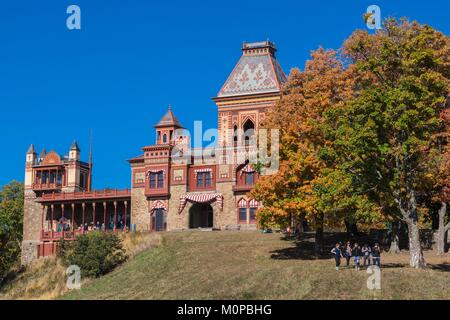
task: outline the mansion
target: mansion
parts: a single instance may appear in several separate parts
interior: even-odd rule
[[[60,239],[74,239],[77,235],[94,229],[118,231],[171,231],[204,228],[221,230],[256,229],[256,212],[262,204],[246,196],[261,174],[253,167],[248,155],[254,148],[254,136],[263,123],[267,112],[280,98],[281,86],[287,79],[276,58],[276,48],[272,42],[243,43],[241,57],[217,95],[213,100],[218,108],[218,149],[200,151],[191,147],[190,137],[184,133],[183,126],[170,106],[162,118],[154,125],[156,142],[143,147],[140,153],[128,161],[131,167],[131,189],[121,190],[108,189],[102,190],[92,190],[92,158],[85,162],[81,160],[78,144],[75,140],[64,157],[53,151],[37,153],[32,144],[26,155],[24,221],[22,251],[22,262],[27,263],[37,258],[54,254]]]

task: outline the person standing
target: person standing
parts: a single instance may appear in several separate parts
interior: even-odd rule
[[[341,261],[341,257],[343,257],[342,251],[339,243],[336,243],[335,247],[331,250],[331,253],[334,254],[335,258],[335,262],[336,264],[335,269],[338,270],[339,270],[340,265]]]
[[[352,250],[352,251],[354,258],[355,270],[358,271],[360,270],[360,259],[362,252],[361,254],[361,249],[357,242],[354,246]]]
[[[347,241],[345,248],[344,256],[346,260],[346,266],[349,267],[350,261],[350,259],[352,255],[352,250],[351,246],[350,241]]]
[[[371,248],[368,244],[364,244],[364,245],[361,250],[363,255],[363,265],[366,266],[366,264],[369,265],[371,264],[370,257],[371,252]]]
[[[381,267],[381,250],[378,243],[376,243],[372,251],[372,254],[373,264],[379,267]]]

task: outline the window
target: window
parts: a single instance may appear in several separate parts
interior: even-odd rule
[[[164,187],[164,174],[161,170],[160,172],[151,172],[150,175],[150,189],[159,189]]]
[[[55,173],[52,171],[50,174],[50,182],[51,184],[55,183]]]
[[[250,218],[249,216],[250,220],[250,221],[254,221],[256,220],[256,216],[257,208],[253,207],[252,206],[249,210]]]
[[[47,184],[48,176],[48,172],[44,171],[43,173],[42,171],[42,178],[41,183],[43,184]]]
[[[211,172],[198,172],[197,175],[197,181],[196,179],[197,184],[197,188],[206,188],[211,186],[212,184],[212,176]]]
[[[247,220],[247,209],[245,208],[239,208],[239,221],[244,222]]]
[[[163,136],[163,143],[166,143],[167,141],[167,136],[165,133]]]
[[[157,131],[157,141],[160,142],[161,138],[161,132],[159,131]]]
[[[170,130],[170,141],[174,140],[173,139],[173,130]]]
[[[253,185],[254,183],[254,172],[247,172],[245,175],[245,184],[248,185]]]
[[[248,146],[255,143],[255,127],[253,123],[249,118],[244,124],[243,128],[244,134],[243,141],[244,139],[245,146]]]

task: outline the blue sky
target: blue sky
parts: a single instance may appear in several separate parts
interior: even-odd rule
[[[294,66],[302,68],[311,51],[317,47],[336,48],[357,28],[366,28],[361,16],[370,4],[380,5],[382,16],[408,17],[430,25],[450,35],[449,1],[336,0],[308,1],[253,1],[155,1],[133,0],[128,1],[58,0],[19,0],[0,2],[0,185],[15,179],[23,182],[25,154],[30,143],[34,143],[39,153],[42,148],[66,154],[73,139],[78,139],[84,161],[88,158],[90,127],[94,135],[94,188],[125,188],[130,186],[130,170],[126,159],[139,155],[143,146],[155,143],[153,125],[165,113],[168,103],[172,105],[175,113],[186,128],[192,129],[194,120],[203,120],[203,126],[210,129],[217,126],[216,106],[210,98],[216,95],[240,56],[240,48],[243,41],[273,40],[278,48],[278,58],[286,74]],[[81,7],[81,30],[69,31],[66,26],[66,9],[71,3]]]

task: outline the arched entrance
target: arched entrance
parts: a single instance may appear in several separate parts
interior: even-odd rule
[[[213,209],[211,205],[207,203],[194,203],[189,211],[189,228],[213,228]]]
[[[154,209],[151,215],[151,226],[153,231],[165,231],[167,223],[166,222],[166,212],[163,208]]]

